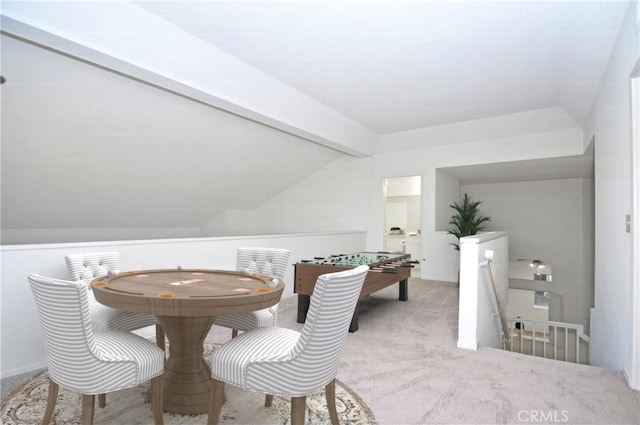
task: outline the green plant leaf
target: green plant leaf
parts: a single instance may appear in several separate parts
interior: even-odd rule
[[[455,202],[449,206],[456,211],[456,214],[451,217],[449,224],[454,227],[446,233],[456,236],[458,240],[462,237],[474,235],[484,230],[483,224],[491,220],[489,217],[484,217],[479,215],[479,205],[483,202],[479,201],[472,201],[468,194],[465,193],[461,202]],[[457,251],[460,249],[459,244],[451,243]]]

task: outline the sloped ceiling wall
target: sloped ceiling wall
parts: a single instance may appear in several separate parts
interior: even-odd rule
[[[146,84],[9,37],[2,36],[2,70],[8,81],[0,88],[2,112],[2,210],[3,244],[19,242],[10,240],[11,230],[22,229],[122,228],[173,228],[196,229],[226,209],[251,209],[313,171],[322,167],[342,154],[336,151]]]

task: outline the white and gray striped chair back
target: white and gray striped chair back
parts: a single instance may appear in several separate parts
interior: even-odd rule
[[[291,250],[274,248],[246,247],[237,248],[236,267],[236,271],[244,271],[248,269],[251,273],[262,274],[273,276],[279,279],[283,279],[287,268]]]
[[[283,393],[293,396],[306,395],[329,383],[336,375],[340,356],[348,334],[348,329],[366,277],[369,267],[364,264],[356,268],[340,272],[325,274],[318,277],[311,299],[307,317],[300,336],[295,346],[278,361],[259,362],[249,363],[245,374],[248,386],[256,388],[271,388],[274,393]]]
[[[127,388],[148,380],[163,373],[164,353],[161,349],[140,337],[126,332],[106,331],[94,335],[90,317],[86,285],[82,280],[77,282],[54,279],[33,274],[28,277],[39,315],[50,378],[59,385],[81,394],[101,394]]]
[[[236,266],[236,270],[243,272],[247,270],[254,274],[266,274],[284,280],[284,276],[286,272],[290,255],[290,250],[277,248],[249,247],[242,247],[237,249]],[[266,309],[250,312],[223,316],[219,316],[214,323],[219,326],[222,326],[234,329],[234,336],[239,329],[244,331],[258,327],[269,326],[274,326],[277,324],[279,303]]]
[[[114,309],[101,304],[96,300],[90,284],[93,279],[106,275],[111,271],[115,272],[119,270],[120,264],[120,252],[95,252],[91,253],[71,254],[66,256],[65,260],[70,278],[74,281],[86,283],[89,306],[92,318],[92,324],[94,332],[99,332],[107,330],[131,331],[150,326],[156,326],[156,336],[158,345],[164,347],[164,334],[162,330],[157,324],[157,318],[152,315],[137,313]]]
[[[88,285],[95,278],[106,275],[110,271],[114,271],[119,269],[120,257],[118,252],[98,252],[94,253],[71,254],[66,256],[65,260],[71,280],[76,281],[82,281],[86,283],[88,288],[91,289]],[[92,291],[90,291],[89,298],[90,303],[95,302]]]

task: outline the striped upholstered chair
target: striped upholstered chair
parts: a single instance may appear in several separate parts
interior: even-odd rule
[[[254,274],[263,274],[275,277],[279,279],[283,279],[286,271],[290,255],[290,251],[286,249],[251,247],[243,247],[237,249],[236,266],[236,271],[248,271]],[[262,327],[273,326],[277,325],[278,304],[269,308],[252,312],[220,316],[215,318],[214,323],[216,325],[232,329],[232,336],[235,337],[239,330],[244,331]]]
[[[65,256],[65,260],[71,280],[84,282],[88,290],[89,307],[91,314],[93,330],[97,332],[108,330],[131,331],[154,325],[156,333],[156,340],[159,347],[164,348],[165,344],[164,333],[155,316],[119,310],[101,304],[94,297],[90,282],[97,277],[106,275],[110,271],[114,272],[119,270],[120,257],[118,252],[95,252],[97,253],[74,254]]]
[[[153,413],[155,425],[163,424],[162,409],[162,378],[165,358],[163,350],[140,336],[128,332],[114,331],[93,332],[88,301],[88,292],[84,283],[53,279],[33,274],[28,277],[38,311],[43,337],[49,376],[49,392],[47,404],[42,424],[49,424],[52,418],[60,385],[82,395],[82,424],[92,424],[96,395],[126,389],[151,380]]]
[[[339,424],[335,402],[335,380],[340,356],[346,340],[350,323],[369,267],[364,265],[354,269],[318,276],[306,320],[301,332],[279,327],[261,328],[247,331],[223,345],[211,355],[212,386],[208,425],[218,424],[223,401],[225,383],[247,390],[267,393],[265,405],[270,407],[273,394],[291,397],[291,425],[302,425],[305,421],[306,396],[324,387],[326,392],[327,403],[332,424]]]

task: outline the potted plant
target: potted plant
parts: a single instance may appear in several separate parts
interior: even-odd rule
[[[461,202],[455,202],[449,206],[456,211],[456,214],[451,217],[449,224],[454,226],[454,229],[448,231],[447,233],[457,236],[458,241],[462,237],[476,234],[484,229],[483,223],[490,221],[490,217],[484,217],[479,215],[479,209],[480,201],[472,201],[472,200],[467,193],[465,193]],[[460,249],[459,243],[451,243],[458,252]]]

